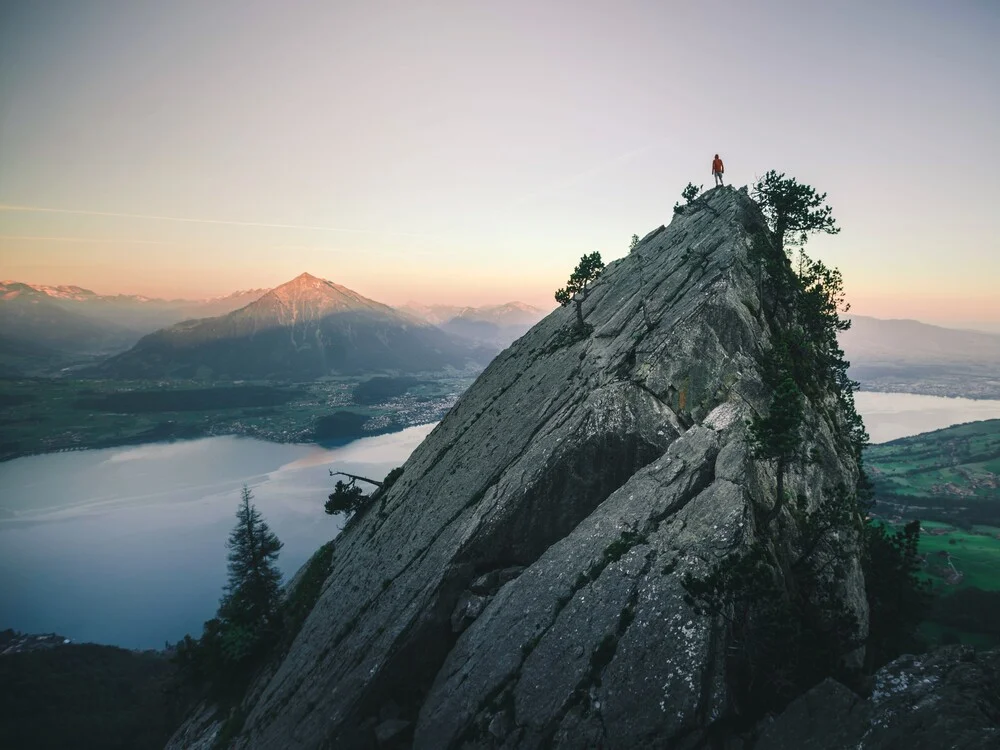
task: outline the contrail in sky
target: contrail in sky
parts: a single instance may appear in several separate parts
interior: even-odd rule
[[[394,235],[427,239],[429,235],[388,230],[375,230],[261,222],[254,222],[208,219],[112,212],[66,209],[0,204],[0,211],[35,213],[49,213],[153,220],[183,223],[265,228],[293,229],[341,233]]]
[[[0,235],[0,240],[35,241],[45,241],[96,244],[138,244],[195,247],[202,247],[207,248],[216,247],[213,245],[195,245],[185,242],[161,241],[134,239],[116,239],[90,238],[66,236],[39,236],[17,235]]]

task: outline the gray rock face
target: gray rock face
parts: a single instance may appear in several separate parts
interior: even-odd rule
[[[245,707],[247,718],[237,746],[254,748],[373,747],[386,740],[385,705],[399,706],[390,741],[430,749],[469,747],[633,747],[693,743],[729,707],[724,675],[725,631],[712,619],[696,615],[684,601],[680,579],[687,570],[703,575],[721,557],[768,532],[756,528],[753,508],[773,506],[774,469],[747,456],[745,421],[767,406],[759,362],[770,341],[770,324],[760,313],[756,267],[747,257],[748,234],[764,221],[746,193],[723,187],[645,238],[629,256],[610,264],[582,306],[590,335],[573,337],[573,307],[556,310],[497,358],[407,461],[402,476],[383,499],[351,522],[337,542],[333,572],[288,655],[264,688]],[[789,476],[789,488],[814,505],[823,487],[853,484],[857,475],[831,398],[807,407],[808,435],[819,459]],[[863,579],[855,558],[841,579],[841,595],[862,621],[867,621]],[[854,545],[853,531],[838,530],[847,549]]]
[[[871,698],[865,701],[832,679],[828,679],[795,701],[776,719],[763,729],[754,750],[841,750],[848,747],[860,750],[938,750],[943,747],[961,750],[985,750],[1000,747],[1000,651],[978,653],[967,647],[951,646],[926,655],[901,657],[877,672]]]

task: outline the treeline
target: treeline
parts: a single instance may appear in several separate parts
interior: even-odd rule
[[[251,385],[247,386],[223,386],[211,388],[124,391],[92,395],[76,399],[72,404],[73,408],[81,410],[136,414],[145,413],[218,410],[235,408],[270,407],[283,405],[301,396],[302,392],[297,389]]]
[[[115,647],[92,644],[69,644],[0,657],[0,748],[33,748],[37,750],[61,750],[68,748],[103,750],[160,750],[192,704],[193,691],[177,679],[177,667],[159,652],[135,652]]]
[[[973,586],[936,597],[927,620],[945,629],[942,642],[959,642],[959,633],[974,633],[993,640],[993,646],[1000,646],[1000,591],[986,591]]]
[[[1000,527],[1000,492],[996,498],[978,497],[970,495],[959,496],[953,495],[906,495],[887,492],[876,482],[875,496],[876,502],[875,509],[880,513],[887,516],[896,515],[906,517],[912,515],[911,509],[918,509],[922,520],[949,524],[966,531],[971,531],[976,525]]]
[[[360,405],[373,405],[404,394],[413,387],[423,382],[414,377],[406,376],[393,377],[389,376],[375,376],[356,385],[353,391],[353,400]]]

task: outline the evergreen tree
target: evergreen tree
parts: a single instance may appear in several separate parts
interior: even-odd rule
[[[251,490],[244,484],[236,515],[238,520],[227,541],[228,555],[228,580],[219,610],[219,618],[224,625],[223,652],[232,661],[240,661],[277,630],[280,623],[281,575],[276,563],[278,555],[283,545],[269,527],[251,501],[253,497]]]
[[[696,186],[692,183],[689,182],[682,192],[681,195],[685,202],[685,206],[692,206],[702,191],[703,185]],[[678,201],[674,206],[673,210],[675,214],[679,214],[683,212],[683,208]]]
[[[874,669],[904,653],[921,652],[924,646],[917,632],[918,626],[927,614],[931,598],[929,584],[919,578],[921,562],[918,550],[920,534],[920,522],[915,520],[906,524],[902,531],[889,533],[881,523],[869,521],[864,530],[865,536],[863,563],[870,617],[866,656],[867,667]]]
[[[754,184],[752,195],[761,208],[781,249],[785,250],[788,246],[805,244],[810,233],[819,232],[834,234],[841,232],[832,216],[832,207],[823,204],[827,193],[818,194],[811,186],[799,183],[793,178],[786,178],[785,174],[771,170]]]
[[[582,312],[582,303],[587,297],[589,290],[589,285],[597,279],[605,267],[599,252],[595,252],[582,256],[580,262],[574,270],[569,279],[566,286],[556,291],[555,296],[556,301],[564,307],[572,303],[576,305],[577,321],[577,326],[580,331],[586,331],[586,326]]]
[[[777,476],[776,499],[770,518],[776,517],[781,510],[784,500],[784,480],[788,465],[799,458],[802,451],[801,428],[803,420],[803,399],[801,391],[792,377],[786,376],[778,385],[773,394],[769,406],[769,414],[765,417],[754,417],[750,424],[750,440],[752,452],[755,458],[776,461],[776,472]]]
[[[353,479],[347,483],[339,480],[335,483],[335,491],[329,495],[324,507],[327,514],[333,515],[339,513],[351,514],[363,508],[369,499],[357,485]]]
[[[696,186],[689,182],[682,192],[682,196],[685,200],[686,204],[691,205],[702,191],[703,185]]]

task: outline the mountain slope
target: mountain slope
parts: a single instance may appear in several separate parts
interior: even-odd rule
[[[0,285],[0,372],[8,374],[49,374],[70,364],[76,364],[125,350],[134,345],[143,335],[184,320],[225,314],[256,300],[268,290],[246,290],[215,299],[198,301],[153,299],[135,295],[99,295],[85,288],[69,285],[51,286],[4,281]]]
[[[841,343],[848,357],[864,363],[924,363],[928,364],[975,363],[1000,364],[1000,335],[982,332],[951,329],[927,324],[912,320],[886,320],[864,316],[852,316],[852,328],[841,334]]]
[[[415,372],[464,367],[477,360],[482,363],[483,353],[456,341],[431,325],[423,324],[388,307],[331,282],[305,274],[266,293],[256,301],[224,316],[183,322],[145,337],[132,349],[100,365],[99,373],[110,377],[218,377],[248,379],[276,377],[306,379],[337,373],[344,374],[384,371]]]
[[[410,303],[400,309],[404,312],[427,321],[454,335],[498,349],[503,349],[523,334],[544,317],[545,313],[536,307],[519,302],[509,302],[504,304],[479,307],[464,307]]]
[[[1000,398],[1000,335],[982,332],[950,329],[910,320],[885,320],[863,316],[853,316],[851,328],[840,335],[840,342],[851,365],[851,374],[866,390],[911,392],[932,395]]]
[[[134,341],[137,335],[126,327],[118,324],[96,321],[86,316],[67,310],[48,294],[25,284],[14,282],[2,282],[0,286],[0,336],[10,340],[72,354],[97,352],[120,347],[127,341]]]
[[[351,521],[335,543],[333,571],[287,656],[243,703],[246,720],[234,746],[252,748],[371,747],[377,733],[398,732],[415,748],[524,747],[708,747],[712,723],[732,711],[726,656],[739,645],[722,621],[694,612],[680,583],[685,573],[704,575],[715,561],[756,541],[795,550],[794,520],[788,507],[779,513],[780,538],[759,522],[757,509],[773,508],[774,470],[750,457],[744,420],[765,411],[770,391],[763,385],[761,360],[774,324],[760,313],[754,262],[748,258],[748,233],[762,228],[763,218],[746,193],[722,187],[643,240],[630,256],[610,264],[582,307],[591,333],[574,334],[575,310],[558,308],[493,362],[405,463],[402,475],[383,498]],[[853,486],[858,474],[831,393],[806,406],[808,445],[817,461],[799,466],[788,478],[788,488],[810,511],[820,504],[826,487]],[[837,548],[855,551],[831,585],[846,608],[865,622],[867,611],[853,529],[835,528]]]

